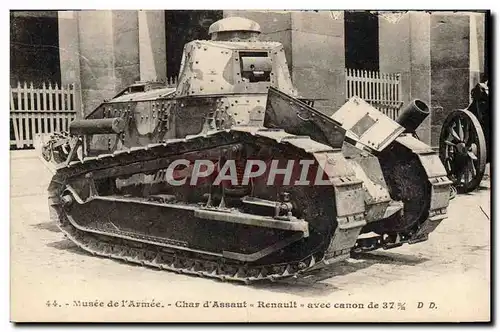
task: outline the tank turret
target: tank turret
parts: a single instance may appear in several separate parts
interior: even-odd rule
[[[232,95],[244,98],[260,95],[260,104],[265,106],[268,87],[273,87],[290,95],[297,96],[297,92],[293,87],[283,46],[280,42],[259,41],[260,28],[259,24],[248,19],[237,17],[229,17],[213,23],[208,30],[212,40],[197,40],[187,43],[184,49],[179,77],[177,95],[185,96]]]
[[[223,19],[216,22],[211,25],[208,32],[212,40],[223,41],[256,41],[261,32],[259,24],[251,20],[245,18],[237,17],[229,17],[224,19]]]

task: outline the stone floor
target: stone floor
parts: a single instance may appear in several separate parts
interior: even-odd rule
[[[427,242],[405,246],[388,251],[381,250],[350,259],[304,278],[276,283],[262,283],[248,286],[187,276],[119,262],[89,255],[67,240],[48,219],[46,190],[51,174],[39,161],[33,151],[11,151],[11,221],[11,319],[17,321],[355,321],[484,321],[490,319],[490,196],[489,181],[484,181],[480,189],[468,195],[460,195],[450,201],[449,218],[442,222]],[[121,300],[160,303],[160,307],[149,308],[108,307],[108,302]],[[205,301],[239,302],[246,301],[246,308],[202,308]],[[298,308],[280,309],[258,307],[271,303],[289,303],[296,304]],[[104,303],[105,308],[79,307],[75,301]],[[356,304],[359,308],[338,308],[346,304]],[[183,307],[198,302],[199,308]],[[371,302],[378,304],[379,308],[368,308]],[[425,307],[418,309],[418,302],[423,302]]]

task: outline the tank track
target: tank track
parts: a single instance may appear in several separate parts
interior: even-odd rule
[[[307,271],[318,268],[319,264],[324,258],[328,258],[328,263],[348,258],[352,247],[334,251],[328,248],[327,252],[314,252],[300,261],[258,266],[248,266],[243,262],[187,250],[175,249],[168,245],[162,246],[143,235],[132,234],[117,230],[91,228],[83,227],[72,222],[65,214],[60,195],[68,179],[95,171],[157,158],[170,154],[181,154],[190,152],[189,145],[198,150],[215,147],[209,137],[225,136],[224,145],[242,142],[240,137],[260,136],[267,139],[271,138],[278,143],[288,143],[318,157],[329,158],[335,153],[341,156],[341,152],[314,141],[308,137],[291,135],[282,130],[273,130],[254,128],[249,128],[238,131],[237,139],[232,136],[233,130],[229,130],[206,135],[199,135],[184,139],[174,139],[164,143],[151,144],[143,147],[135,147],[95,157],[88,157],[81,161],[73,161],[68,164],[59,165],[49,188],[49,201],[51,218],[66,236],[78,246],[91,254],[170,271],[198,276],[218,279],[224,281],[233,281],[249,283],[261,280],[275,281],[279,279],[295,277]],[[346,230],[355,239],[361,228],[363,217],[362,213],[357,212],[350,215],[341,216],[352,222],[356,221],[359,226]],[[360,184],[358,180],[352,179],[354,184]],[[341,181],[346,182],[345,177]]]
[[[418,223],[414,237],[401,238],[397,244],[386,246],[380,237],[360,240],[347,250],[329,252],[314,252],[302,260],[280,264],[248,267],[244,263],[220,257],[181,249],[176,250],[168,246],[159,246],[146,236],[126,233],[118,230],[113,230],[113,236],[109,235],[110,229],[98,229],[84,228],[71,222],[62,212],[62,206],[59,196],[62,189],[69,178],[104,169],[161,157],[164,153],[179,154],[191,152],[181,147],[191,144],[197,150],[214,147],[212,141],[208,140],[209,135],[198,135],[191,138],[171,140],[167,143],[150,144],[143,147],[136,147],[94,157],[87,157],[82,162],[74,161],[68,164],[60,164],[49,188],[49,202],[52,219],[67,237],[82,249],[92,254],[179,273],[230,281],[249,283],[261,280],[274,280],[295,277],[317,268],[328,258],[328,264],[348,258],[351,252],[356,254],[381,248],[388,249],[407,243],[416,243],[427,240],[428,236],[446,215],[446,208],[440,205],[432,204],[428,218]],[[327,158],[336,153],[342,153],[304,136],[297,136],[289,134],[282,130],[274,130],[251,128],[240,132],[240,134],[270,138],[279,143],[291,143],[307,152]],[[440,190],[435,190],[450,182],[440,174],[428,177],[433,187],[433,201]],[[226,136],[224,144],[237,144],[241,142],[239,138],[231,138],[231,131],[217,132]],[[342,216],[348,220],[360,220],[359,214]],[[421,158],[430,152],[413,151]]]
[[[190,255],[180,250],[176,251],[168,250],[133,239],[122,233],[115,233],[124,237],[118,238],[101,234],[97,235],[80,230],[73,225],[69,223],[60,225],[60,228],[69,239],[81,248],[91,254],[164,270],[173,272],[217,279],[223,281],[229,281],[242,282],[247,284],[260,280],[267,280],[274,281],[285,278],[297,277],[299,273],[313,267],[316,263],[313,255],[301,261],[284,264],[270,265],[258,267],[247,268],[242,264],[228,262],[227,260],[215,260],[211,257],[205,257]],[[98,232],[98,229],[85,229],[90,230]],[[147,236],[142,238],[147,241]]]

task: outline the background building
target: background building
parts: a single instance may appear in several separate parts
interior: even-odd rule
[[[11,11],[11,86],[15,86],[20,82],[32,82],[35,87],[47,83],[62,85],[74,84],[81,97],[83,114],[88,114],[104,99],[108,99],[129,84],[139,80],[167,80],[178,75],[183,46],[188,40],[208,38],[208,27],[220,18],[231,16],[242,16],[256,21],[261,25],[262,33],[261,39],[279,41],[284,45],[293,81],[302,97],[323,99],[315,104],[323,112],[331,114],[343,104],[350,95],[357,94],[395,109],[415,98],[421,99],[431,106],[432,114],[419,129],[420,138],[436,147],[442,122],[450,111],[468,106],[471,87],[487,76],[488,12],[431,12],[309,11],[134,11]]]

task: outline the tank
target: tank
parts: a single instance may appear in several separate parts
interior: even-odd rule
[[[195,40],[185,45],[177,86],[173,88],[157,83],[139,82],[125,89],[110,100],[104,102],[85,118],[71,122],[69,134],[58,134],[44,147],[44,159],[57,164],[48,192],[51,218],[71,241],[92,254],[192,275],[246,282],[294,277],[346,259],[353,253],[425,241],[446,215],[451,185],[438,155],[411,132],[423,118],[427,106],[419,100],[404,118],[404,123],[395,122],[361,99],[354,96],[330,117],[314,109],[314,100],[302,99],[292,84],[282,43],[259,40],[260,28],[256,22],[241,18],[231,17],[216,22],[209,28],[211,40]]]

